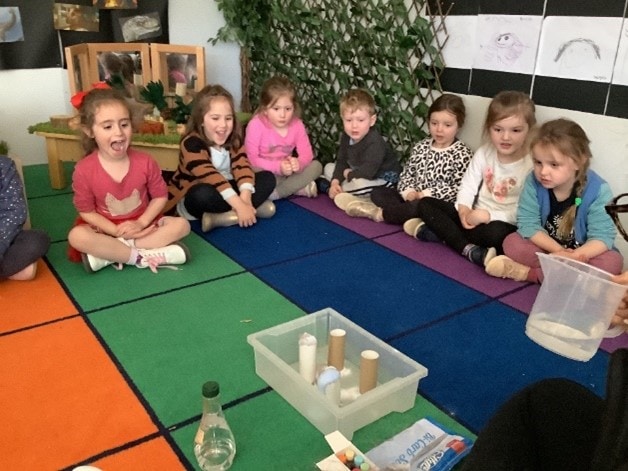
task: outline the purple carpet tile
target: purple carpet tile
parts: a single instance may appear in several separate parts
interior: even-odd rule
[[[628,348],[628,334],[625,333],[618,336],[619,337],[604,339],[602,342],[600,349],[611,353],[616,350],[622,348]]]
[[[383,223],[377,223],[365,218],[356,218],[348,216],[345,212],[338,208],[327,195],[320,195],[315,198],[294,197],[290,201],[323,217],[345,228],[370,239],[397,232],[402,231],[402,227]]]
[[[526,314],[529,314],[534,303],[539,290],[540,285],[535,284],[531,284],[511,294],[503,296],[500,301]],[[520,286],[524,286],[524,283],[512,282]]]

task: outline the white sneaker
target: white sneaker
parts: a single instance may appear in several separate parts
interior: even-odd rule
[[[93,273],[98,271],[110,265],[114,265],[117,270],[121,270],[122,268],[121,264],[116,264],[115,262],[99,258],[89,254],[81,253],[81,257],[84,269],[89,273]]]
[[[164,268],[177,269],[172,266],[186,263],[190,258],[189,249],[181,242],[177,242],[161,248],[151,249],[138,249],[138,251],[142,257],[140,261],[135,265],[139,268],[149,268],[153,273],[157,273],[157,268]]]

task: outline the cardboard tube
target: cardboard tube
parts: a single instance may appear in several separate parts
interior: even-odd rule
[[[175,88],[175,94],[179,96],[183,97],[186,95],[187,91],[187,84],[185,83],[176,83]]]
[[[345,359],[345,349],[346,331],[342,329],[334,329],[329,332],[328,351],[328,366],[334,366],[339,372],[343,370]]]
[[[359,389],[360,393],[363,394],[370,390],[375,388],[377,384],[378,370],[379,355],[376,351],[370,350],[364,350],[361,354],[360,366]]]
[[[316,379],[316,361],[317,339],[312,334],[304,333],[300,336],[299,343],[299,368],[301,376],[310,384],[314,383]]]

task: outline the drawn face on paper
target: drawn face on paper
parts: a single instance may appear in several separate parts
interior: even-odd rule
[[[496,39],[496,43],[497,47],[504,48],[512,47],[513,46],[518,42],[517,37],[510,33],[503,33],[505,34],[500,34]]]

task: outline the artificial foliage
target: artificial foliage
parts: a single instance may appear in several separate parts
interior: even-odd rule
[[[240,44],[243,81],[243,109],[255,109],[263,82],[275,74],[285,75],[295,83],[303,111],[302,116],[319,159],[324,163],[334,160],[342,125],[338,107],[341,96],[348,90],[355,87],[365,88],[373,94],[378,107],[378,127],[404,160],[414,143],[426,136],[426,120],[429,104],[442,88],[438,78],[443,68],[440,52],[444,44],[435,36],[444,15],[437,1],[417,0],[254,0],[216,0],[227,23],[211,41],[235,41]]]

